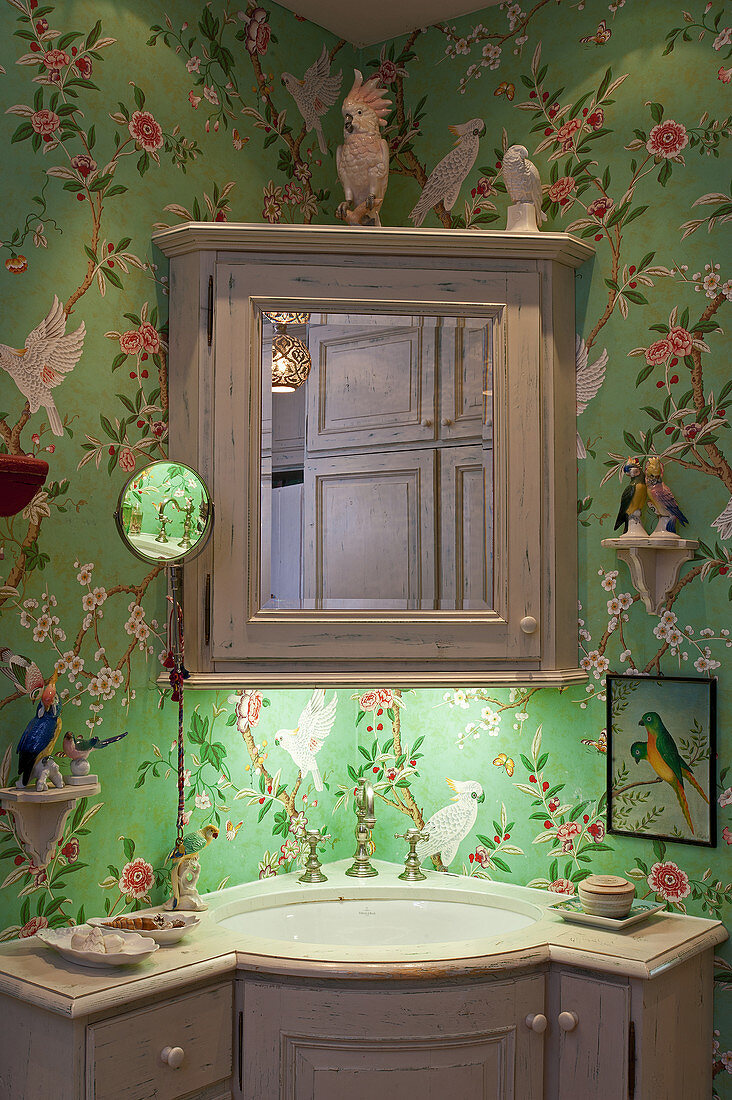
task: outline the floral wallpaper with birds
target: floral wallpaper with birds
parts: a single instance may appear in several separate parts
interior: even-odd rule
[[[103,4],[2,0],[0,133],[6,168],[0,227],[0,441],[2,454],[30,454],[49,461],[48,479],[20,515],[0,520],[0,645],[5,676],[0,697],[0,784],[16,780],[20,734],[35,720],[33,694],[55,676],[64,733],[83,740],[128,735],[93,757],[102,794],[79,803],[47,868],[34,867],[19,845],[11,817],[0,809],[0,937],[29,936],[42,927],[143,907],[168,892],[177,803],[175,713],[156,688],[167,619],[163,577],[129,557],[115,536],[111,514],[125,477],[166,452],[168,392],[177,366],[167,360],[167,265],[149,244],[153,228],[189,220],[333,223],[342,195],[334,155],[344,139],[342,103],[356,69],[390,102],[380,134],[389,149],[389,184],[379,215],[384,225],[501,230],[509,201],[503,159],[510,146],[522,146],[541,176],[543,231],[568,230],[595,243],[596,259],[577,273],[579,659],[589,682],[571,689],[454,683],[410,693],[383,682],[355,692],[342,687],[311,757],[288,743],[315,690],[188,692],[186,702],[185,830],[219,829],[203,860],[200,890],[298,867],[305,827],[322,828],[334,857],[353,853],[353,787],[367,774],[377,791],[377,855],[402,856],[392,833],[433,822],[470,793],[464,816],[428,860],[469,875],[549,886],[571,894],[592,870],[633,877],[639,896],[659,898],[670,910],[731,919],[730,571],[732,567],[731,377],[725,339],[732,297],[729,257],[732,28],[723,0],[693,0],[684,8],[658,0],[541,0],[529,6],[507,2],[361,50],[272,3],[231,6],[225,0]],[[716,849],[606,834],[604,675],[626,671],[719,677]],[[613,532],[629,456],[660,474],[698,547],[656,618],[647,613],[612,551],[599,544]],[[732,1098],[732,949],[723,945],[716,963],[714,1083],[718,1097]],[[627,812],[654,816],[652,760],[641,759]],[[687,801],[702,797],[687,784],[678,740]]]

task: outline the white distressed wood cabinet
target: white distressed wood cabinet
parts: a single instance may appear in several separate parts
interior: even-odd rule
[[[574,270],[593,255],[591,246],[566,234],[384,229],[191,223],[155,233],[154,241],[170,259],[170,454],[197,468],[212,489],[217,514],[212,545],[186,572],[188,686],[291,683],[364,683],[387,671],[391,682],[415,684],[490,676],[492,682],[579,682],[586,677],[577,666]],[[312,369],[304,402],[292,407],[280,432],[273,420],[266,343],[272,336],[262,315],[286,309],[310,312]],[[273,516],[278,539],[294,539],[291,528],[269,489],[302,449],[304,460],[300,544],[289,554],[268,549]],[[321,317],[344,317],[360,328],[351,340],[329,337]],[[382,327],[374,337],[363,331],[368,322]]]

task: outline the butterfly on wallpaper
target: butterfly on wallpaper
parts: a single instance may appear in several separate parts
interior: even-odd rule
[[[240,821],[235,827],[230,820],[227,820],[226,825],[226,839],[229,841],[233,841],[242,825],[244,821]]]
[[[515,84],[503,80],[494,91],[494,96],[506,95],[509,100],[513,100],[515,93]]]
[[[600,754],[607,754],[607,748],[606,731],[603,729],[596,740],[586,739],[582,739],[581,743],[586,746],[595,748]]]
[[[594,43],[598,45],[603,45],[609,40],[612,34],[611,30],[607,25],[604,19],[599,22],[596,33],[579,39],[580,43],[585,44]]]
[[[505,753],[501,753],[493,760],[493,764],[496,766],[505,768],[506,773],[510,777],[513,775],[515,766],[515,761],[509,757]]]

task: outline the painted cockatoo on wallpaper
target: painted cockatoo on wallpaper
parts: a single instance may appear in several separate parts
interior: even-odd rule
[[[63,436],[63,427],[51,392],[75,366],[82,354],[85,335],[85,326],[83,322],[74,332],[66,334],[66,315],[58,297],[54,295],[54,302],[46,318],[28,336],[22,349],[16,349],[0,343],[0,366],[12,377],[23,396],[27,399],[31,413],[35,413],[41,405],[46,409],[51,429],[55,436]]]
[[[506,150],[502,162],[502,170],[507,192],[512,204],[525,203],[533,204],[536,214],[537,226],[541,226],[546,217],[542,210],[542,191],[540,175],[536,167],[528,157],[528,150],[522,145],[513,145]]]
[[[425,825],[423,831],[429,839],[419,841],[416,848],[421,863],[429,857],[439,853],[443,864],[447,867],[455,857],[460,843],[471,830],[476,820],[478,803],[484,803],[485,797],[481,784],[474,781],[454,781],[448,778],[447,783],[455,791],[455,795],[449,804],[436,812]]]
[[[474,118],[463,124],[450,126],[449,131],[457,137],[454,146],[446,156],[438,163],[429,176],[423,188],[420,198],[409,215],[416,227],[420,226],[429,211],[442,201],[447,212],[451,210],[457,200],[462,185],[475,163],[478,153],[480,139],[485,132],[485,126],[482,119]]]
[[[335,102],[340,90],[342,79],[342,71],[331,74],[331,62],[327,46],[324,44],[320,57],[306,71],[302,80],[287,72],[282,74],[281,79],[283,85],[291,95],[304,120],[307,132],[315,130],[320,150],[324,154],[328,151],[322,129],[321,119]]]
[[[594,363],[590,364],[587,348],[584,339],[576,333],[576,408],[577,416],[584,412],[591,400],[595,397],[604,381],[608,359],[608,353],[606,348]],[[577,457],[583,459],[587,457],[585,445],[577,430]]]
[[[362,74],[354,69],[354,83],[341,108],[344,121],[344,140],[336,152],[337,173],[344,189],[345,199],[336,210],[336,216],[350,224],[381,226],[379,213],[386,192],[389,170],[389,146],[381,136],[392,101],[385,97],[386,91],[379,86],[377,77],[373,77],[364,82]]]
[[[301,713],[298,724],[294,729],[279,729],[275,737],[275,745],[281,745],[288,752],[301,774],[303,781],[310,773],[317,791],[323,791],[323,782],[316,760],[316,755],[331,730],[335,720],[337,697],[335,693],[329,703],[325,705],[325,689],[316,689]]]

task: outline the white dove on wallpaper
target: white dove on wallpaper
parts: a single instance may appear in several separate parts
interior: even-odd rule
[[[584,339],[576,333],[576,411],[578,417],[584,411],[591,400],[595,397],[604,381],[608,359],[608,353],[606,348],[594,363],[589,364],[588,352]],[[587,457],[586,449],[578,429],[577,434],[577,457],[583,459]]]
[[[337,700],[336,692],[329,704],[325,705],[325,689],[316,689],[301,713],[298,724],[294,729],[280,729],[275,736],[275,745],[281,745],[286,750],[301,773],[303,781],[310,772],[317,791],[323,791],[323,782],[315,757],[332,728],[335,720]]]
[[[419,199],[409,216],[417,227],[422,224],[427,213],[441,201],[447,211],[451,210],[457,200],[462,185],[476,161],[481,136],[486,132],[483,119],[475,118],[463,124],[449,127],[450,132],[456,136],[455,146],[436,166],[427,179]]]
[[[293,98],[304,120],[307,132],[315,130],[321,152],[325,154],[327,150],[322,128],[321,119],[327,112],[328,108],[334,104],[339,93],[342,80],[342,71],[330,74],[331,63],[327,46],[324,44],[320,57],[306,71],[302,80],[286,72],[282,74],[281,81]]]

